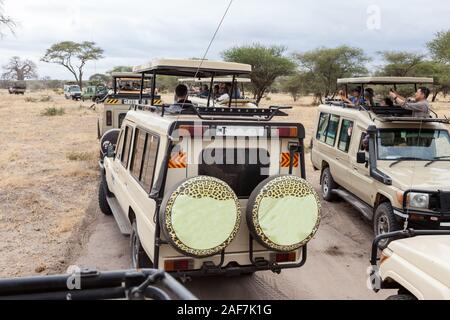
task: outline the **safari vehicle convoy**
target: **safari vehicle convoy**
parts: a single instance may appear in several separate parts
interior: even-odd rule
[[[106,95],[103,99],[103,107],[101,110],[101,115],[98,121],[97,127],[98,133],[98,137],[101,141],[101,158],[105,155],[108,145],[111,144],[115,145],[117,141],[119,130],[126,115],[132,105],[140,103],[148,104],[151,100],[155,104],[161,104],[161,97],[155,94],[153,101],[149,91],[152,85],[151,76],[147,76],[143,78],[138,74],[130,72],[115,72],[111,74],[113,90],[111,94]]]
[[[446,124],[450,123],[448,118],[441,119],[431,110],[429,116],[413,116],[413,112],[384,98],[375,103],[374,87],[382,91],[382,86],[390,86],[398,90],[412,85],[419,95],[426,90],[418,88],[418,84],[432,84],[434,79],[422,78],[369,77],[365,78],[339,79],[338,84],[347,86],[356,85],[362,103],[355,105],[344,96],[330,99],[318,108],[318,114],[313,139],[311,157],[314,168],[321,171],[321,182],[323,198],[327,201],[332,201],[339,197],[350,203],[366,218],[372,222],[375,236],[403,229],[407,227],[422,229],[450,229],[450,138]],[[385,238],[382,242],[385,246],[389,240]]]
[[[213,107],[211,96],[207,98],[207,106],[198,106],[187,99],[188,89],[184,86],[179,91],[174,104],[137,104],[133,105],[123,121],[116,148],[109,144],[106,156],[100,163],[101,179],[99,190],[99,206],[106,215],[113,214],[122,233],[130,236],[131,256],[133,268],[151,267],[163,269],[178,277],[217,275],[243,275],[265,270],[279,273],[282,269],[302,267],[306,260],[307,244],[313,237],[319,227],[321,206],[318,196],[312,186],[306,181],[304,140],[305,132],[301,124],[287,121],[282,107],[260,108],[243,108]],[[155,97],[155,85],[159,76],[189,77],[244,76],[251,72],[251,65],[226,62],[159,59],[133,70],[145,77],[151,74],[153,83],[151,97]]]

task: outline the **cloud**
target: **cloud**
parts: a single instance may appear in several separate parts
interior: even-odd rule
[[[101,0],[96,1],[82,0],[5,0],[5,12],[20,22],[16,37],[9,36],[1,41],[0,62],[2,66],[13,54],[38,61],[48,47],[57,42],[65,40],[82,41],[94,41],[105,50],[105,59],[87,65],[86,76],[96,72],[104,72],[116,65],[136,65],[156,57],[197,57],[202,56],[229,0],[203,0],[129,0],[125,1]],[[253,0],[235,0],[233,5],[207,58],[219,60],[221,51],[233,46],[254,43],[286,45],[290,51],[303,51],[322,46],[329,47],[345,44],[362,48],[376,59],[376,52],[382,50],[405,50],[423,52],[425,43],[439,30],[448,29],[448,13],[450,6],[447,0],[431,0],[426,3],[416,0],[370,0],[344,1],[320,0],[313,2],[286,0],[269,1]],[[38,62],[40,75],[55,78],[71,78],[61,66]],[[380,29],[368,30],[367,21],[371,16],[368,7],[378,8]]]

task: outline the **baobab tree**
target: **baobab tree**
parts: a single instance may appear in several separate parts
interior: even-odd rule
[[[32,61],[27,59],[23,60],[17,56],[13,56],[7,64],[3,66],[4,73],[2,74],[2,78],[8,80],[16,80],[20,81],[37,78],[37,68],[36,64]]]

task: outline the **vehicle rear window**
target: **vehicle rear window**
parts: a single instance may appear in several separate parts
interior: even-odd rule
[[[217,178],[224,181],[232,188],[239,198],[248,198],[257,185],[269,177],[270,156],[267,150],[263,149],[207,149],[203,150],[201,159],[198,170],[199,175],[209,176]],[[214,161],[207,161],[213,157]]]

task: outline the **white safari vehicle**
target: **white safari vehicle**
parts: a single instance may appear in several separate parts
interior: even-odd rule
[[[103,107],[101,110],[101,115],[98,121],[98,137],[101,141],[101,152],[100,156],[104,157],[109,144],[116,144],[119,130],[125,117],[131,106],[139,103],[148,104],[153,100],[150,94],[150,89],[152,84],[151,75],[142,78],[140,74],[129,72],[116,72],[111,74],[113,90],[110,94],[106,95],[103,101]],[[153,104],[161,104],[160,96],[154,95]]]
[[[279,273],[282,269],[302,267],[306,260],[306,245],[317,231],[320,220],[320,200],[312,187],[305,179],[304,144],[305,131],[301,124],[290,122],[281,107],[253,108],[204,107],[189,103],[157,106],[153,105],[137,105],[129,111],[123,122],[116,149],[110,146],[107,155],[101,163],[101,182],[99,190],[99,205],[104,214],[113,214],[122,232],[131,235],[131,255],[134,268],[150,267],[159,268],[182,277],[222,274],[230,275],[251,274],[256,271],[269,270]],[[184,60],[158,60],[134,69],[143,75],[151,74],[156,83],[158,75],[192,77],[196,75],[203,77],[245,75],[251,72],[251,65],[210,61]]]
[[[373,244],[371,262],[372,267],[371,278],[371,287],[377,292],[381,289],[398,289],[398,294],[388,298],[388,300],[450,300],[450,231],[439,230],[427,231],[411,230],[400,231],[382,235],[376,238]],[[390,243],[388,247],[382,252],[380,259],[377,258],[379,247],[379,243],[384,239],[399,239]]]
[[[337,197],[344,199],[357,209],[366,218],[372,222],[375,236],[404,229],[405,222],[409,228],[426,230],[431,229],[450,229],[450,138],[447,126],[450,122],[448,118],[440,118],[435,114],[427,118],[412,117],[412,112],[392,104],[390,107],[382,95],[384,86],[401,87],[413,89],[419,83],[431,84],[434,79],[422,78],[406,78],[385,77],[381,78],[366,78],[340,79],[337,84],[358,85],[362,91],[361,96],[371,87],[377,94],[374,98],[374,102],[369,105],[368,99],[361,105],[355,107],[335,99],[331,99],[319,107],[312,147],[311,157],[314,168],[321,171],[321,182],[323,199],[331,202]]]

